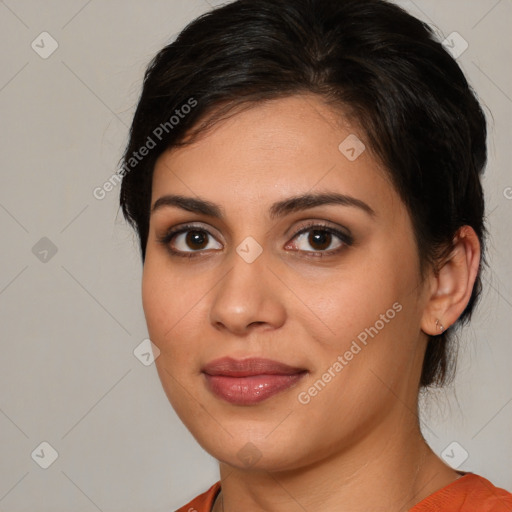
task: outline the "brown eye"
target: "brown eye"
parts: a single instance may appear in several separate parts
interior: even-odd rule
[[[308,237],[308,244],[316,250],[326,250],[330,245],[332,241],[332,234],[326,231],[322,230],[312,230]]]
[[[185,243],[189,248],[196,250],[204,249],[208,242],[208,235],[203,231],[197,230],[191,231],[186,232]]]
[[[205,250],[214,249],[222,249],[222,245],[218,243],[211,233],[203,229],[200,229],[195,226],[182,226],[181,228],[173,229],[159,240],[172,254],[180,256],[192,256]]]
[[[353,241],[351,236],[329,226],[313,225],[305,228],[298,232],[293,239],[295,242],[288,244],[285,248],[290,248],[300,252],[322,255],[322,253],[331,254],[338,252],[346,246],[352,245]]]

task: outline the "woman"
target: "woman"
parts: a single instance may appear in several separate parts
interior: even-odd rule
[[[417,413],[419,389],[449,380],[451,332],[470,317],[480,293],[485,231],[481,177],[486,161],[486,127],[484,115],[461,70],[425,24],[384,0],[238,0],[198,18],[156,56],[148,69],[123,162],[121,208],[138,233],[144,265],[142,289],[144,310],[151,339],[160,352],[156,362],[161,382],[174,409],[201,446],[220,462],[220,481],[180,510],[191,511],[396,510],[511,511],[512,495],[477,474],[455,471],[432,451],[421,434]]]

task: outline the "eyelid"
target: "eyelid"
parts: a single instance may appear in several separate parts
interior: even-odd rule
[[[329,221],[321,220],[309,220],[302,224],[298,229],[293,236],[294,238],[303,233],[313,228],[319,228],[327,230],[339,234],[342,238],[347,240],[353,243],[353,236],[348,228],[330,223]]]
[[[162,235],[157,235],[156,237],[158,242],[166,246],[170,243],[170,241],[180,234],[185,233],[189,231],[195,231],[193,230],[204,232],[218,241],[216,236],[211,233],[210,229],[205,227],[202,225],[197,225],[193,222],[191,223],[186,223],[176,226],[174,226],[164,231]],[[197,253],[202,251],[191,251]],[[184,251],[174,251],[181,253]]]
[[[193,222],[185,223],[175,226],[165,230],[162,235],[157,235],[157,240],[162,241],[172,236],[188,231],[196,230],[199,231],[203,231],[207,233],[211,236],[214,236],[210,228],[212,227],[211,224],[208,228],[204,226],[204,224]]]
[[[341,242],[341,246],[337,248],[328,250],[313,250],[309,251],[299,250],[294,251],[302,253],[307,257],[323,257],[334,256],[341,252],[349,246],[353,246],[354,239],[349,230],[345,228],[347,232],[343,231],[340,227],[335,227],[325,222],[327,221],[320,221],[307,221],[293,236],[290,240],[291,242],[303,234],[312,231],[325,231],[338,238]]]

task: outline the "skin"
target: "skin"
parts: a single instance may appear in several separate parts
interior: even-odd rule
[[[437,275],[431,272],[421,281],[418,254],[409,213],[369,148],[351,162],[337,148],[350,133],[365,141],[365,132],[313,95],[301,95],[257,104],[220,122],[191,145],[163,153],[156,164],[152,188],[152,203],[169,193],[204,199],[219,205],[225,216],[221,219],[167,205],[152,211],[142,285],[143,305],[151,340],[161,351],[155,363],[164,389],[175,411],[203,448],[220,461],[222,491],[213,511],[372,510],[406,510],[459,476],[429,449],[420,432],[417,414],[418,386],[428,334],[438,334],[437,319],[446,329],[457,320],[470,298],[480,259],[479,242],[472,228],[464,227],[457,236],[452,253]],[[205,363],[226,355],[236,358],[264,357],[309,370],[307,375],[295,386],[254,406],[231,405],[207,391],[201,369]],[[397,302],[402,308],[307,405],[299,402],[298,393],[308,390],[366,328],[371,326]],[[328,204],[270,219],[269,206],[292,196],[318,192],[338,192],[364,201],[374,212],[374,216],[355,206]],[[354,244],[346,245],[333,234],[323,247],[340,252],[319,258],[322,248],[309,234],[294,236],[309,220],[351,232]],[[186,244],[185,235],[179,235],[167,245],[196,257],[173,256],[160,240],[169,228],[191,222],[210,233],[203,245]],[[248,263],[235,250],[250,235],[263,249],[256,261]],[[250,451],[252,462],[238,455]]]

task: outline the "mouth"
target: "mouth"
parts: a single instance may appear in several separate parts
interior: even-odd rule
[[[226,357],[210,362],[202,368],[202,372],[205,377],[206,386],[215,396],[229,403],[236,405],[251,405],[259,403],[288,389],[297,383],[308,373],[307,369],[290,366],[273,360],[258,358],[239,360]]]

